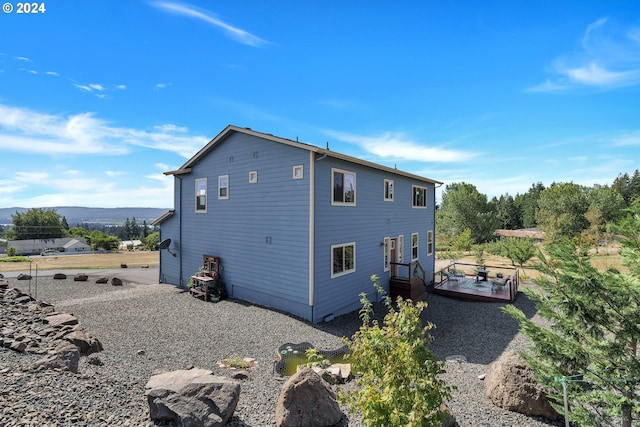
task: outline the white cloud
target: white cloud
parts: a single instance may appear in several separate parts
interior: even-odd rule
[[[165,208],[173,206],[173,177],[168,177],[161,174],[153,175],[138,179],[139,185],[133,187],[129,181],[119,181],[113,176],[107,176],[101,179],[91,170],[85,172],[78,170],[72,170],[70,175],[63,172],[22,171],[14,174],[13,179],[0,182],[0,205],[4,206],[39,207],[62,206],[74,205],[78,206],[99,207],[143,206]]]
[[[358,145],[360,148],[374,155],[379,158],[414,161],[419,162],[461,162],[470,160],[478,154],[460,150],[453,150],[442,147],[418,143],[412,140],[401,133],[386,132],[382,134],[374,136],[369,136],[359,135],[329,130],[325,130],[326,134],[341,141]]]
[[[552,76],[543,83],[529,88],[529,92],[551,92],[563,89],[586,87],[610,89],[640,84],[640,27],[624,29],[607,17],[597,20],[586,27],[577,50],[560,56],[553,61],[551,68]]]
[[[30,58],[22,56],[15,57],[16,60],[23,62],[31,63],[33,62]]]
[[[8,106],[0,104],[0,150],[48,155],[57,154],[101,154],[120,155],[130,152],[135,146],[177,153],[186,158],[190,157],[209,141],[205,136],[191,135],[185,127],[180,134],[162,129],[151,132],[143,130],[113,126],[103,120],[96,118],[93,113],[83,113],[67,116],[45,114],[22,108]]]
[[[594,63],[590,63],[582,67],[563,70],[558,70],[567,76],[572,81],[579,84],[594,86],[627,86],[636,84],[640,82],[640,68],[633,70],[616,72],[607,70],[603,68],[598,64]]]
[[[219,19],[212,13],[204,9],[193,6],[171,2],[154,2],[150,4],[157,8],[173,14],[186,16],[206,22],[213,25],[218,28],[222,29],[227,36],[242,44],[258,47],[268,43],[268,42],[244,30],[230,25]]]
[[[634,132],[629,132],[622,135],[613,139],[613,146],[640,146],[640,131],[636,131]]]
[[[117,84],[116,89],[120,90],[124,90],[128,87],[126,85],[122,84],[119,85],[118,86]]]
[[[158,90],[163,89],[169,86],[169,84],[163,83],[158,83],[155,85],[155,89]]]
[[[48,71],[44,73],[47,75],[59,77],[60,75],[60,74],[54,71]]]
[[[184,133],[188,131],[188,128],[179,126],[172,124],[166,124],[162,125],[154,126],[154,130],[155,129],[161,132],[177,132]]]

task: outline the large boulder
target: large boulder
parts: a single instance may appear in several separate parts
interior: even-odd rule
[[[74,281],[81,281],[86,282],[88,279],[88,275],[84,273],[77,273],[74,277]]]
[[[518,353],[511,351],[505,353],[495,362],[489,368],[484,379],[486,396],[490,399],[493,404],[502,408],[530,416],[541,416],[551,420],[557,419],[559,415],[551,406],[542,388],[536,383],[533,372],[527,364]]]
[[[67,278],[67,275],[63,273],[55,273],[53,277],[53,279],[58,280],[63,280]]]
[[[211,371],[195,368],[188,370],[180,370],[153,375],[146,385],[146,394],[152,420],[177,422],[177,425],[211,427],[224,426],[231,417],[239,400],[240,390],[240,383],[224,377],[214,376]]]
[[[305,367],[293,375],[285,382],[278,400],[276,408],[276,425],[280,427],[327,427],[336,425],[344,416],[336,399],[335,394],[326,382],[313,370]]]

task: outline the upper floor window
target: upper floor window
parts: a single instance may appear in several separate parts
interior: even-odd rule
[[[347,274],[355,271],[355,242],[331,246],[332,278]]]
[[[432,230],[428,230],[427,233],[427,255],[430,256],[433,254],[433,248],[434,244],[433,239],[433,232]]]
[[[384,182],[384,200],[387,201],[393,201],[394,195],[394,182],[393,180],[385,179]]]
[[[195,211],[201,213],[207,213],[207,178],[199,178],[195,180]]]
[[[418,258],[419,237],[418,233],[412,233],[411,237],[412,255],[412,261],[416,261]]]
[[[332,190],[333,188],[332,204],[339,205],[355,205],[356,201],[356,173],[337,169],[332,169]]]
[[[304,176],[303,170],[304,171],[303,165],[295,165],[297,166],[293,166],[293,179],[302,179]]]
[[[427,197],[426,193],[427,189],[424,187],[413,185],[412,188],[413,192],[412,205],[414,207],[427,207]]]
[[[229,197],[229,175],[223,175],[218,177],[218,199],[228,199]]]
[[[258,181],[258,172],[256,171],[250,171],[249,174],[249,183],[257,183]]]

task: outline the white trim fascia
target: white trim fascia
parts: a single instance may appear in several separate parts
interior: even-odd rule
[[[308,257],[308,288],[309,293],[308,298],[308,303],[310,307],[314,307],[315,287],[314,277],[315,275],[315,198],[315,155],[313,151],[309,151],[309,224],[308,229],[309,233],[308,242],[309,240]]]

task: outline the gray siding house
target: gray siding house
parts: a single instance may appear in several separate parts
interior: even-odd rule
[[[405,268],[407,277],[422,276],[429,285],[433,278],[435,259],[435,188],[440,182],[310,145],[235,126],[228,126],[177,170],[164,173],[174,176],[174,207],[152,223],[160,226],[161,240],[172,239],[169,247],[160,254],[160,282],[184,287],[201,266],[204,254],[220,257],[221,277],[229,296],[281,310],[314,322],[322,321],[360,308],[360,293],[365,292],[374,300],[378,299],[370,279],[375,273],[387,291],[392,278]]]
[[[86,241],[84,237],[79,237],[75,238],[36,239],[24,240],[16,240],[8,242],[8,247],[15,247],[18,255],[37,255],[46,250],[54,250],[70,254],[77,253],[86,253],[91,252],[91,246]]]

